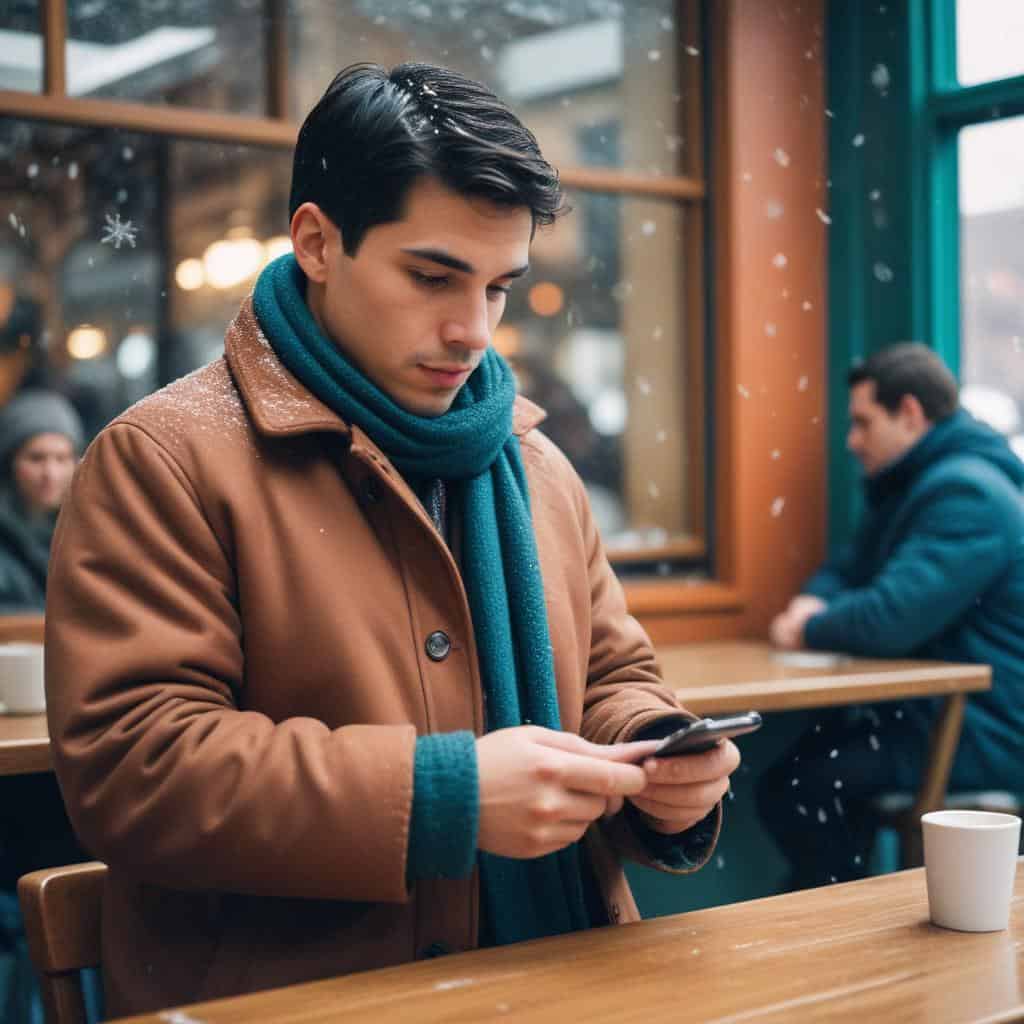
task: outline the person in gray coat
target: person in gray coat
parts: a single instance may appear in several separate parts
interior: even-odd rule
[[[43,611],[50,545],[60,505],[66,492],[83,443],[83,428],[77,412],[65,398],[57,392],[26,388],[0,409],[0,614]]]

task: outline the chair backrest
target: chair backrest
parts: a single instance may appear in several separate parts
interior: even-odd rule
[[[99,967],[101,958],[101,910],[107,867],[98,861],[34,871],[18,880],[18,892],[30,957],[39,978],[47,1024],[85,1024],[87,1017],[80,971],[84,969]]]

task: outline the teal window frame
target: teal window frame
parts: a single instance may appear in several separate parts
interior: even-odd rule
[[[859,472],[845,449],[848,367],[896,340],[919,340],[931,345],[959,377],[961,358],[960,245],[958,159],[958,133],[963,127],[1024,115],[1024,75],[968,86],[959,84],[956,73],[956,0],[892,0],[885,4],[831,4],[827,28],[827,78],[832,225],[829,250],[829,541],[833,548],[850,538],[860,511]],[[882,193],[886,229],[874,230],[871,192]],[[884,93],[872,84],[872,67],[891,68]],[[893,269],[893,282],[882,285],[872,275],[879,262]],[[854,151],[849,140],[859,135],[865,141]]]

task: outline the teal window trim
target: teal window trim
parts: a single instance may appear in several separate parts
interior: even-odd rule
[[[859,472],[845,449],[848,366],[894,341],[915,339],[931,344],[958,377],[961,366],[960,240],[958,135],[965,126],[1024,115],[1024,75],[967,86],[959,85],[956,67],[956,0],[899,0],[885,4],[830,4],[827,25],[827,75],[832,224],[829,248],[829,540],[833,548],[850,537],[860,510]],[[871,220],[875,211],[865,196],[879,191],[890,218],[884,230]],[[896,271],[883,294],[871,273],[880,257]],[[885,64],[891,83],[881,100],[871,72]],[[850,138],[859,134],[865,140],[861,148],[851,151]]]

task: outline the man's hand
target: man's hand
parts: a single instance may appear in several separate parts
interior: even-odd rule
[[[770,639],[775,646],[785,649],[798,649],[804,647],[804,630],[808,619],[827,609],[827,603],[821,599],[812,595],[801,594],[794,597],[785,611],[776,616],[770,626]]]
[[[645,815],[648,824],[653,830],[665,834],[679,833],[691,827],[707,816],[728,790],[730,775],[740,763],[740,755],[736,745],[726,738],[706,752],[661,758],[648,757],[642,764],[649,781],[642,794],[630,797],[631,802]]]
[[[534,726],[522,726],[491,732],[476,740],[480,802],[478,844],[481,850],[513,858],[534,858],[562,849],[580,838],[595,819],[621,810],[623,797],[642,793],[649,777],[639,762],[657,747],[658,740],[610,745],[593,744],[574,734],[549,730]]]

